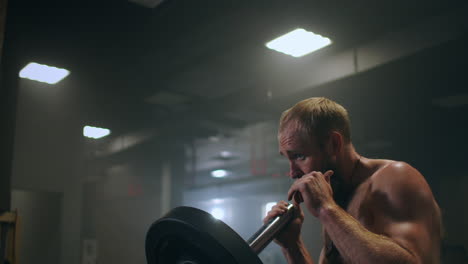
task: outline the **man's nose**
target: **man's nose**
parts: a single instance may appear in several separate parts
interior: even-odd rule
[[[289,174],[290,178],[295,179],[300,177],[304,174],[302,172],[297,166],[294,162],[290,162],[290,169]]]

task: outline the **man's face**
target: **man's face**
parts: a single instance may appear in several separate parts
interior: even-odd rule
[[[343,192],[343,187],[344,187],[342,179],[337,171],[335,162],[333,162],[331,157],[321,148],[315,138],[310,136],[308,137],[299,131],[286,127],[279,135],[279,150],[280,154],[288,159],[290,167],[289,172],[290,179],[297,179],[313,171],[319,171],[323,173],[329,170],[333,170],[334,173],[331,177],[331,186],[336,196]],[[322,143],[327,144],[327,141]]]
[[[299,178],[313,171],[320,171],[324,173],[326,170],[331,169],[330,159],[329,159],[324,151],[320,148],[315,139],[310,136],[305,135],[296,129],[286,127],[279,135],[279,150],[280,154],[288,159],[290,166],[289,173],[290,178],[295,179]]]

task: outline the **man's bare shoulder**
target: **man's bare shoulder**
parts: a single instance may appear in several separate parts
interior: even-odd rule
[[[423,175],[416,169],[407,163],[400,161],[386,161],[384,166],[383,166],[372,175],[370,179],[372,187],[371,192],[373,196],[393,207],[400,208],[406,214],[411,213],[403,209],[410,210],[420,207],[424,208],[433,207],[435,204],[433,195],[431,190]]]
[[[409,251],[421,261],[417,263],[438,263],[440,243],[442,228],[440,210],[430,188],[423,175],[416,169],[407,163],[399,161],[391,161],[379,169],[369,178],[371,189],[369,196],[372,205],[372,209],[374,220],[374,229],[378,233],[386,236],[390,238],[398,244]]]
[[[378,172],[390,164],[395,162],[397,161],[386,159],[367,159],[366,164],[367,162],[368,168],[369,166],[371,170],[375,172]]]
[[[384,160],[377,160],[380,161],[382,166],[371,176],[371,180],[374,188],[377,190],[387,190],[389,191],[395,188],[401,191],[405,191],[412,190],[415,186],[419,189],[423,189],[426,191],[431,191],[423,175],[416,169],[407,163],[402,161]]]

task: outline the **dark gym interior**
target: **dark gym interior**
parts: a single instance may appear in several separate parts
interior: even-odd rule
[[[1,0],[1,115],[0,212],[15,211],[21,219],[17,263],[115,264],[122,263],[146,263],[144,248],[145,236],[150,224],[173,208],[182,205],[192,206],[209,212],[226,223],[245,240],[260,227],[268,206],[273,202],[286,199],[291,180],[287,177],[288,162],[278,154],[277,129],[280,113],[298,101],[309,97],[322,96],[335,100],[349,111],[352,124],[352,140],[357,151],[367,157],[400,160],[411,164],[425,176],[442,211],[444,227],[441,263],[468,263],[468,209],[466,205],[468,184],[466,123],[468,116],[468,4],[461,0],[327,1],[231,0],[161,0],[35,1]],[[303,28],[331,39],[331,45],[297,58],[266,48],[265,43],[296,28]],[[65,69],[71,73],[56,85],[18,77],[19,73],[30,61]],[[322,246],[320,221],[307,213],[302,235],[312,255],[317,256]],[[272,243],[259,255],[264,263],[286,263],[278,246]],[[82,130],[86,126],[110,129],[110,135],[97,139],[85,137]]]

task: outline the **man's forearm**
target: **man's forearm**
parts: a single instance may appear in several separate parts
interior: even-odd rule
[[[282,248],[282,251],[286,259],[289,264],[314,264],[314,263],[302,240],[301,238],[296,245],[291,245],[291,246],[287,248]]]
[[[332,205],[322,209],[319,218],[326,231],[344,259],[354,263],[378,263],[382,264],[387,263],[415,263],[415,258],[411,253],[387,237],[370,232],[355,219],[340,207],[336,205]]]

